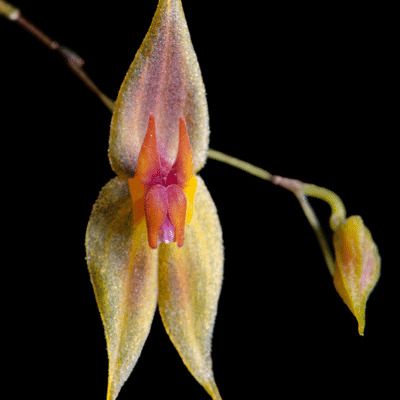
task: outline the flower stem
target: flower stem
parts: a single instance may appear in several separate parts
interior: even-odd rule
[[[333,256],[329,242],[322,228],[317,216],[308,200],[307,195],[310,195],[325,200],[321,193],[329,192],[333,197],[335,196],[340,200],[338,196],[332,192],[314,185],[307,184],[297,180],[277,176],[273,176],[272,183],[291,191],[296,197],[300,204],[305,215],[315,234],[331,276],[333,276],[335,265],[334,256]],[[321,196],[315,196],[315,194],[321,194]]]
[[[210,158],[229,165],[242,170],[250,174],[260,178],[264,180],[271,181],[272,177],[272,174],[265,170],[247,162],[234,157],[213,149],[209,149],[208,156]]]
[[[330,224],[333,230],[344,220],[346,212],[343,204],[340,198],[333,192],[327,189],[311,184],[304,183],[298,180],[274,175],[263,169],[244,161],[215,150],[209,149],[209,158],[228,164],[260,178],[271,182],[294,193],[308,221],[313,229],[322,252],[329,271],[333,277],[335,267],[335,263],[329,242],[311,205],[308,200],[307,196],[315,197],[324,200],[331,206],[332,212],[330,220]]]
[[[306,184],[303,189],[305,194],[323,200],[329,204],[331,208],[330,226],[333,231],[335,231],[341,223],[345,220],[346,216],[346,210],[342,201],[338,195],[332,191],[328,189],[320,187],[316,185],[310,184]]]
[[[11,4],[6,2],[7,1],[0,0],[0,15],[2,15],[11,20],[15,20],[20,14],[20,13],[19,9]]]
[[[296,196],[308,221],[313,229],[322,252],[329,271],[332,277],[334,273],[335,268],[335,264],[334,257],[332,253],[330,245],[317,217],[314,211],[309,202],[307,197],[304,192],[300,193],[297,193]]]
[[[86,73],[83,69],[84,61],[78,54],[64,46],[63,46],[43,32],[43,31],[23,16],[18,8],[2,0],[0,0],[0,14],[8,18],[34,37],[50,50],[55,52],[60,55],[68,66],[91,91],[96,94],[106,107],[112,111],[114,106],[114,101],[112,100],[101,91],[93,81]]]

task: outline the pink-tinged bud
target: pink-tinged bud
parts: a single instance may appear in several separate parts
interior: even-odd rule
[[[351,216],[344,221],[337,229],[334,233],[333,239],[336,259],[336,264],[334,274],[334,284],[337,291],[345,303],[356,318],[358,322],[358,330],[360,335],[363,335],[365,326],[365,311],[367,299],[378,281],[380,273],[380,258],[377,247],[374,242],[370,232],[364,224],[361,216]]]

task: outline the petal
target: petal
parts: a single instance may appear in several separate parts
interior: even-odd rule
[[[179,248],[184,244],[184,234],[186,219],[187,200],[185,194],[181,188],[177,185],[171,185],[167,187],[168,205],[168,214],[172,224],[175,228],[175,240]]]
[[[188,183],[194,174],[193,170],[194,166],[193,161],[193,153],[187,131],[186,124],[183,118],[179,118],[179,139],[178,150],[175,162],[171,169],[170,173],[175,175],[179,183],[184,186]]]
[[[202,180],[198,178],[198,188],[195,199],[194,215],[190,224],[186,226],[185,239],[184,245],[180,248],[174,243],[167,246],[161,244],[159,250],[160,255],[159,278],[159,307],[164,325],[173,343],[188,369],[214,399],[221,399],[213,377],[211,357],[211,342],[218,301],[222,282],[223,258],[222,233],[215,206]]]
[[[119,178],[115,178],[106,185],[101,192],[91,214],[86,236],[86,246],[88,266],[98,306],[103,322],[105,330],[109,360],[109,379],[107,400],[114,400],[117,396],[121,387],[130,374],[141,352],[144,343],[148,335],[156,307],[158,291],[157,274],[157,253],[150,249],[147,242],[146,226],[144,218],[138,226],[134,226],[131,201],[127,182]]]
[[[149,246],[155,250],[158,246],[158,239],[159,231],[163,224],[167,216],[168,206],[168,201],[167,192],[166,188],[160,185],[154,185],[148,192],[146,197],[145,206],[145,211]]]
[[[140,150],[147,128],[150,113],[154,114],[157,125],[157,139],[161,154],[171,165],[175,160],[178,148],[179,118],[185,119],[191,145],[193,150],[195,171],[199,170],[204,164],[207,156],[209,134],[208,113],[204,87],[198,62],[193,47],[180,0],[160,0],[150,28],[129,70],[121,87],[116,103],[111,126],[109,154],[112,167],[117,174],[128,178],[134,175]]]
[[[197,180],[193,170],[194,167],[193,162],[193,152],[190,143],[185,122],[183,118],[179,118],[179,142],[176,160],[171,168],[170,175],[174,175],[182,188],[186,196],[187,202],[186,222],[190,223],[193,213],[194,196],[195,196],[197,185]]]
[[[149,117],[148,125],[145,137],[143,141],[138,160],[137,168],[135,176],[136,177],[146,183],[154,179],[154,175],[157,175],[161,169],[160,159],[157,146],[156,129],[155,118],[152,112]]]
[[[136,173],[134,177],[128,181],[131,196],[133,203],[133,213],[135,221],[139,223],[144,214],[144,207],[146,191],[146,187],[152,182],[162,183],[161,170],[161,164],[157,146],[156,132],[155,119],[153,114],[150,114],[149,121],[146,133],[139,155]]]

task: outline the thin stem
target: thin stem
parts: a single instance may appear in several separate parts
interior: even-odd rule
[[[6,2],[2,0],[0,0],[0,15],[2,15],[11,20],[15,20],[17,18],[20,13],[19,9],[11,4]]]
[[[0,0],[0,15],[3,15],[14,22],[38,40],[50,50],[55,52],[60,55],[69,67],[90,90],[98,96],[98,97],[109,110],[112,111],[114,106],[114,101],[112,100],[101,91],[93,81],[86,73],[83,69],[84,61],[78,54],[64,46],[63,46],[43,32],[43,31],[26,18],[22,16],[20,10],[14,6],[2,0]]]
[[[86,73],[82,68],[83,62],[83,59],[81,64],[78,57],[74,52],[67,48],[61,47],[60,51],[65,59],[67,64],[70,68],[81,81],[95,94],[112,113],[115,105],[114,101],[103,93],[94,82]]]
[[[32,23],[20,14],[18,17],[13,20],[14,22],[34,37],[48,48],[48,49],[58,51],[59,47],[60,47],[59,43],[54,40],[47,35]]]
[[[338,195],[332,191],[328,189],[320,187],[316,185],[310,184],[306,184],[303,189],[305,194],[323,200],[329,204],[331,208],[330,226],[334,232],[345,219],[346,217],[346,210],[342,201]]]
[[[322,252],[327,265],[329,271],[332,277],[333,277],[335,266],[334,256],[333,255],[327,238],[314,211],[309,202],[306,195],[302,192],[301,194],[300,192],[295,194],[299,202],[308,221],[313,229]]]
[[[249,163],[234,157],[213,149],[209,149],[208,156],[210,158],[224,163],[230,165],[234,167],[242,170],[250,174],[260,178],[264,180],[271,181],[273,177],[269,172],[261,168],[255,166]]]
[[[305,215],[315,234],[330,273],[333,276],[335,265],[334,257],[329,244],[330,242],[326,236],[316,215],[311,205],[308,200],[307,195],[313,192],[320,194],[324,189],[317,186],[304,183],[298,180],[277,176],[273,176],[272,183],[282,187],[292,192],[296,197],[300,204]],[[306,192],[308,187],[310,193]],[[322,190],[318,192],[318,188]],[[325,200],[321,195],[321,199]]]

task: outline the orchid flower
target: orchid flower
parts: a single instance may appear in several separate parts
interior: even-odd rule
[[[128,72],[120,90],[112,119],[109,152],[111,166],[118,176],[109,182],[102,190],[91,214],[86,237],[87,261],[96,298],[105,329],[109,361],[108,400],[116,399],[121,388],[135,366],[149,332],[157,304],[166,330],[186,366],[214,400],[221,398],[214,380],[210,355],[212,334],[222,280],[223,258],[222,233],[215,206],[202,179],[196,175],[204,164],[207,156],[209,131],[207,106],[204,87],[198,63],[191,41],[180,0],[160,0],[150,28]]]
[[[200,70],[190,37],[180,0],[160,0],[150,28],[123,82],[116,102],[104,95],[82,69],[83,61],[78,55],[49,37],[21,15],[20,10],[4,0],[0,0],[0,15],[16,22],[50,49],[61,55],[74,72],[103,102],[113,113],[109,146],[110,164],[117,176],[103,188],[93,208],[86,234],[87,264],[105,331],[109,361],[107,400],[115,400],[136,364],[148,335],[157,306],[167,333],[188,369],[213,399],[221,399],[212,371],[211,343],[223,273],[223,255],[222,232],[215,206],[199,173],[207,157],[226,163],[293,192],[316,235],[337,292],[358,321],[360,335],[364,334],[366,301],[379,279],[381,262],[377,246],[360,216],[346,217],[346,210],[339,196],[325,188],[272,174],[263,169],[223,153],[208,148],[209,134],[207,103]],[[319,198],[329,204],[332,211],[330,223],[333,233],[333,243],[328,240],[307,197]]]

